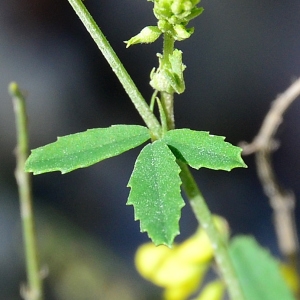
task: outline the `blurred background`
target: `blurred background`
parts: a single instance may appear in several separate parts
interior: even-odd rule
[[[19,288],[25,277],[17,191],[14,175],[15,161],[14,152],[16,137],[12,104],[7,92],[9,81],[17,81],[26,94],[30,125],[31,149],[55,141],[57,137],[96,127],[105,127],[115,124],[143,124],[123,89],[67,1],[49,0],[11,0],[0,3],[0,291],[0,299],[20,299]],[[185,72],[186,92],[176,97],[175,108],[176,124],[178,128],[186,127],[197,130],[206,130],[214,134],[226,136],[226,140],[234,144],[244,141],[250,142],[256,134],[272,100],[300,76],[300,2],[296,0],[241,0],[215,1],[201,0],[205,12],[190,24],[197,28],[191,38],[176,45],[183,53],[183,60],[187,67]],[[137,299],[159,299],[160,292],[139,277],[133,266],[134,253],[138,245],[148,240],[147,235],[139,232],[139,223],[134,221],[132,206],[125,206],[129,190],[126,186],[136,157],[140,149],[136,149],[88,168],[62,175],[58,172],[34,177],[33,184],[42,263],[50,271],[46,281],[47,299],[84,299]],[[193,172],[212,211],[227,217],[233,234],[252,234],[274,254],[278,255],[270,208],[257,179],[253,157],[245,157],[249,169],[237,169],[230,172],[203,170]],[[150,45],[137,45],[127,49],[123,42],[139,32],[145,25],[155,25],[151,2],[136,0],[86,0],[85,3],[145,97],[150,100],[152,92],[148,83],[150,70],[157,65],[156,53],[161,51],[162,39]],[[300,136],[300,101],[296,101],[286,114],[278,135],[282,145],[273,157],[277,174],[286,187],[292,189],[300,197],[300,160],[299,156]],[[195,231],[197,223],[187,204],[182,211],[180,241]]]

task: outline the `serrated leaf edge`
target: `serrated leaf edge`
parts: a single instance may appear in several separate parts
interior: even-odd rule
[[[29,167],[28,164],[29,164],[31,155],[37,150],[39,151],[43,148],[49,145],[59,142],[59,140],[69,137],[69,136],[82,134],[93,130],[100,129],[107,129],[122,126],[137,126],[146,128],[146,127],[139,125],[127,125],[119,124],[117,125],[112,125],[108,127],[102,128],[96,128],[88,129],[84,131],[71,134],[63,136],[58,136],[56,140],[57,141],[52,142],[40,147],[31,150],[31,153],[27,159],[25,163],[25,169],[24,167],[25,172],[31,172],[34,174],[32,175],[37,175],[51,172],[58,171],[62,173],[60,174],[65,174],[78,169],[88,167],[98,163],[106,159],[111,158],[117,156],[143,144],[144,142],[139,145],[136,146],[126,150],[118,154],[110,156],[108,156],[98,161],[93,162],[89,165],[85,164],[79,165],[75,168],[56,168],[58,167],[53,168],[49,168],[45,171],[34,171],[34,169]],[[150,139],[150,131],[149,134],[149,138],[147,139]]]
[[[140,232],[145,233],[147,233],[148,236],[156,246],[163,245],[167,246],[167,247],[171,248],[173,243],[176,236],[180,234],[180,231],[179,226],[177,231],[173,233],[173,235],[169,240],[172,242],[168,243],[156,243],[153,239],[148,230],[143,225],[143,223],[136,209],[134,204],[130,201],[130,195],[129,193],[128,199],[126,203],[126,205],[132,205],[134,209],[134,220],[136,221],[140,221]],[[129,180],[127,187],[129,187],[132,191],[132,186],[130,185],[130,181],[132,176],[134,173],[135,165],[134,168]],[[183,198],[182,199],[182,203],[179,207],[180,212],[185,205]],[[181,217],[181,212],[178,216],[176,221],[179,225],[179,222]],[[178,167],[178,177],[180,178],[179,173],[180,175],[181,170],[179,166]],[[176,158],[172,152],[170,149],[170,151],[174,157],[174,161],[176,162]],[[164,145],[168,146],[165,142]],[[143,148],[141,152],[142,152],[144,148]],[[158,140],[161,141],[163,140]],[[181,183],[181,178],[180,181]],[[180,190],[180,185],[179,188]]]
[[[182,157],[175,157],[178,159],[187,164],[191,167],[198,170],[201,168],[206,168],[214,170],[218,170],[229,171],[236,168],[247,168],[247,166],[243,160],[241,156],[242,151],[243,151],[240,147],[233,145],[229,142],[225,141],[226,137],[217,135],[210,134],[210,132],[208,131],[199,131],[193,130],[186,128],[182,128],[178,129],[175,129],[168,131],[164,137],[161,139],[164,140],[169,147],[175,156],[177,155],[174,152],[175,149],[181,156]],[[217,168],[212,168],[200,165],[200,166],[192,164],[191,164],[187,161],[185,159],[181,153],[176,147],[175,145],[172,145],[168,139],[168,134],[173,131],[184,131],[182,130],[187,130],[193,132],[200,132],[205,133],[210,137],[214,138],[212,137],[220,138],[223,142],[229,146],[234,147],[236,152],[236,156],[235,154],[236,159],[235,161],[241,165],[227,168],[221,167]]]

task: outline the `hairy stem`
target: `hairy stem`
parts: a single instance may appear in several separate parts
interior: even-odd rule
[[[166,115],[168,129],[171,130],[175,128],[174,109],[174,96],[173,92],[172,94],[166,92],[162,92],[160,93],[161,97],[161,101]],[[168,63],[169,61],[169,55],[173,54],[174,46],[174,38],[170,35],[166,33],[164,35],[163,54],[162,59],[162,63]]]
[[[150,109],[148,105],[139,91],[118,57],[114,51],[98,26],[86,8],[83,4],[81,0],[68,0],[71,5],[78,16],[104,56],[126,91],[135,107],[146,124],[150,130],[154,138],[157,139],[161,136],[161,127],[157,119]]]
[[[214,252],[214,256],[220,272],[226,284],[228,291],[231,300],[243,300],[244,298],[243,294],[232,263],[228,250],[227,245],[216,228],[216,227],[212,219],[212,215],[191,173],[188,167],[184,162],[177,161],[181,168],[181,174],[180,174],[185,192],[189,200],[194,213],[198,221],[206,232],[211,242]]]
[[[9,92],[12,98],[15,113],[17,133],[17,147],[16,151],[17,165],[15,173],[19,191],[20,207],[24,243],[27,275],[27,281],[28,279],[27,287],[22,291],[23,297],[27,300],[43,300],[43,295],[42,278],[41,278],[38,260],[36,236],[32,203],[31,180],[30,174],[24,171],[25,162],[28,156],[29,151],[28,146],[28,140],[27,121],[25,100],[16,83],[11,83],[9,86]]]
[[[169,55],[173,54],[174,49],[174,45],[175,41],[173,37],[169,34],[168,33],[164,33],[163,53],[163,57],[162,60],[168,62],[169,60]]]
[[[166,117],[168,130],[171,130],[175,128],[174,109],[174,95],[169,93],[163,92],[161,92],[161,100],[162,104]]]

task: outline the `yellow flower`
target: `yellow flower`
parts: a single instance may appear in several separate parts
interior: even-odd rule
[[[182,300],[186,299],[198,289],[213,259],[213,249],[209,240],[202,227],[196,233],[181,244],[175,245],[171,248],[162,245],[157,247],[151,243],[147,243],[139,247],[136,254],[135,259],[136,268],[143,277],[152,282],[158,286],[165,288],[164,293],[164,299],[169,300]],[[227,238],[228,234],[228,227],[226,222],[222,217],[214,216],[214,221],[219,231]],[[219,299],[217,296],[223,291],[220,284],[216,284],[206,291],[206,294],[215,292],[216,297],[211,299]],[[202,300],[210,298],[198,298]],[[220,291],[218,295],[216,291]]]

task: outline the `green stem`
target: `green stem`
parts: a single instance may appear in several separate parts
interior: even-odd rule
[[[173,54],[174,49],[174,45],[175,41],[171,34],[167,34],[169,33],[164,33],[163,51],[163,55],[162,60],[163,63],[166,62],[168,63],[169,61],[169,55]]]
[[[161,135],[161,127],[157,119],[150,109],[148,105],[144,99],[121,62],[107,40],[98,26],[86,8],[83,4],[81,0],[68,0],[71,5],[78,16],[104,56],[126,91],[135,107],[146,124],[152,133],[155,139],[158,139]]]
[[[182,180],[184,190],[189,200],[194,213],[198,221],[202,226],[206,232],[211,242],[214,252],[215,259],[221,274],[227,286],[230,299],[235,300],[243,300],[244,298],[243,294],[230,257],[228,250],[227,245],[221,236],[216,228],[214,223],[212,219],[212,215],[196,183],[188,167],[185,163],[178,161],[182,171],[180,175]]]
[[[9,92],[12,98],[15,113],[17,133],[17,147],[16,151],[17,165],[15,175],[17,181],[19,193],[21,218],[22,224],[23,236],[25,252],[28,285],[24,293],[24,298],[30,300],[43,300],[43,293],[42,280],[39,267],[37,251],[36,233],[34,223],[34,217],[32,204],[31,175],[24,171],[25,162],[29,154],[28,143],[28,136],[25,100],[17,84],[13,82],[9,86]]]
[[[162,104],[166,117],[167,124],[168,130],[176,129],[175,128],[174,109],[174,94],[166,93],[167,92],[162,92],[160,94],[161,96],[161,100]]]
[[[168,129],[171,130],[175,128],[174,109],[174,96],[173,92],[172,94],[166,92],[162,92],[160,93],[161,97],[161,101],[167,118],[167,121]],[[162,64],[167,63],[169,63],[169,55],[173,54],[174,48],[174,38],[170,35],[166,33],[164,34],[163,53],[162,60]]]

